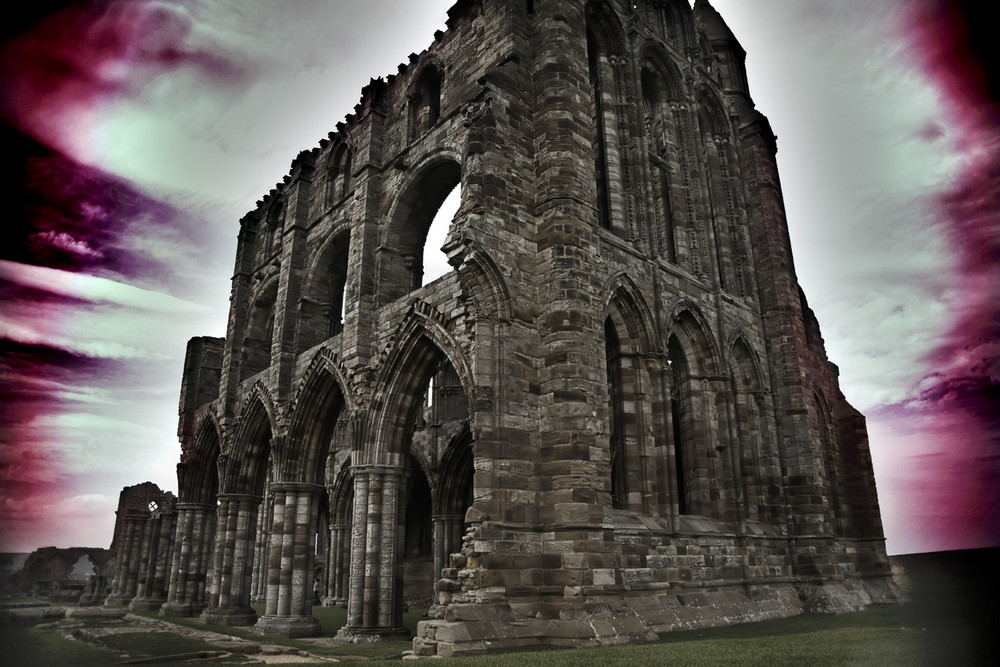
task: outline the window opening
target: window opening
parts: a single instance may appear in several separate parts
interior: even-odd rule
[[[461,185],[456,185],[441,204],[431,223],[423,249],[423,273],[421,286],[426,285],[448,273],[451,268],[447,261],[447,257],[441,249],[447,236],[450,226],[459,207],[461,200]]]

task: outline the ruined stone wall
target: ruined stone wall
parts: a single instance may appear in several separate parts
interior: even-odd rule
[[[648,639],[665,630],[781,616],[806,610],[843,611],[891,597],[863,419],[844,400],[793,271],[770,128],[748,97],[742,48],[708,2],[625,2],[461,0],[429,48],[365,87],[353,113],[314,148],[297,155],[287,176],[241,220],[227,337],[192,341],[182,392],[180,492],[166,613],[187,614],[295,637],[319,632],[311,611],[314,578],[323,603],[347,606],[346,638],[400,634],[402,609],[433,603],[414,643],[419,653],[448,655],[535,644],[582,645]],[[425,285],[421,255],[434,212],[456,185],[462,200],[443,244],[452,272]],[[259,620],[249,602],[266,604]]]

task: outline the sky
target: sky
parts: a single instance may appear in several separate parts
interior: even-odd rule
[[[363,86],[428,47],[452,0],[294,0],[280,3],[249,0],[109,0],[68,6],[42,2],[36,16],[8,25],[0,54],[0,112],[12,175],[2,187],[10,207],[0,259],[0,552],[110,544],[118,495],[123,487],[149,480],[176,493],[178,395],[186,340],[197,335],[224,336],[239,218],[282,179],[298,152],[313,148],[354,108]],[[797,271],[849,401],[866,415],[889,554],[1000,545],[1000,424],[994,408],[1000,382],[1000,222],[1000,136],[989,76],[965,51],[976,36],[954,5],[928,0],[713,0],[746,51],[751,95],[778,137],[778,159]]]

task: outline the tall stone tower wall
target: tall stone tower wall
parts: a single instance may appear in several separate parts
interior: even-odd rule
[[[297,155],[287,176],[241,220],[227,337],[191,341],[182,392],[180,488],[167,613],[188,614],[290,636],[315,634],[313,581],[322,603],[347,606],[346,638],[400,634],[403,609],[428,611],[414,644],[419,653],[448,655],[538,644],[581,645],[648,639],[665,630],[818,611],[843,611],[892,597],[863,418],[843,400],[816,323],[795,278],[770,126],[749,97],[741,46],[709,3],[680,0],[460,0],[430,47],[364,88],[356,109],[319,146]],[[427,285],[423,280],[423,248],[434,214],[455,186],[462,196],[443,247],[452,271]],[[259,619],[249,604],[266,604]]]

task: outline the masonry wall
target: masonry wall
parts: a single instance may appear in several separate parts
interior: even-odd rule
[[[241,220],[227,338],[193,341],[183,384],[178,536],[166,613],[188,614],[290,636],[315,635],[313,580],[319,580],[319,601],[348,607],[344,639],[399,634],[403,609],[428,609],[414,644],[417,653],[448,655],[538,644],[585,645],[651,639],[657,632],[816,611],[841,611],[892,598],[863,418],[844,401],[816,324],[795,279],[770,128],[748,96],[741,46],[708,2],[622,2],[461,0],[449,12],[448,29],[390,76],[371,80],[353,113],[317,146],[296,156],[288,175]],[[435,210],[456,185],[462,200],[443,247],[453,271],[428,285],[422,279],[422,250]],[[249,603],[266,604],[259,619]]]

